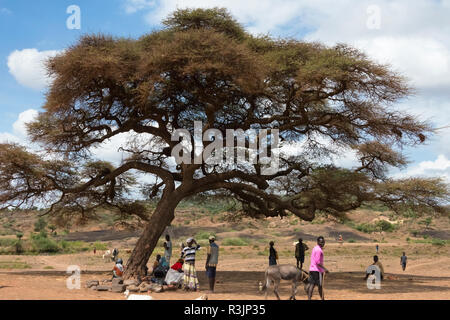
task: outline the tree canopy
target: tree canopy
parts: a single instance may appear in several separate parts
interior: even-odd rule
[[[164,22],[164,28],[145,35],[138,39],[119,38],[100,34],[86,35],[62,53],[48,61],[47,68],[54,80],[47,93],[43,112],[28,127],[29,137],[46,152],[34,153],[16,144],[0,144],[0,202],[5,206],[30,206],[39,201],[52,205],[48,213],[87,216],[100,206],[111,206],[126,214],[135,214],[148,223],[128,263],[127,276],[136,276],[142,271],[161,234],[174,218],[174,210],[181,199],[205,192],[225,191],[242,202],[246,213],[253,217],[294,215],[310,222],[319,210],[335,214],[359,207],[364,201],[381,201],[397,211],[407,207],[445,212],[444,204],[448,201],[448,186],[439,178],[394,180],[386,176],[389,168],[407,165],[402,148],[423,143],[434,132],[431,125],[395,108],[395,104],[413,93],[406,80],[386,66],[374,62],[362,52],[344,44],[330,46],[293,39],[280,39],[249,34],[224,8],[176,10]],[[174,164],[171,151],[180,142],[171,140],[173,132],[179,128],[194,133],[194,120],[203,122],[202,134],[212,128],[220,130],[224,137],[228,129],[279,130],[282,145],[300,146],[293,152],[281,152],[278,173],[263,174],[258,164]],[[128,134],[128,144],[121,149],[127,155],[118,166],[93,157],[90,150],[121,134]],[[321,159],[333,153],[330,144],[338,148],[338,154],[355,150],[361,165],[350,169],[322,163]],[[157,198],[159,202],[155,211],[150,213],[134,202],[133,191],[139,187],[148,198]],[[155,176],[154,183],[143,186],[136,177],[141,173]]]

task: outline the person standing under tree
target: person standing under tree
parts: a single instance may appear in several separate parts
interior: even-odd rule
[[[165,244],[163,245],[165,250],[164,252],[164,256],[167,263],[170,265],[170,261],[172,254],[172,243],[170,237],[171,236],[167,234],[165,238],[166,240],[167,241],[163,243]]]
[[[199,284],[195,267],[195,259],[196,251],[200,249],[200,247],[192,237],[187,240],[187,247],[184,248],[182,252],[182,258],[186,259],[183,266],[184,278],[184,289],[187,291],[191,290],[195,291],[199,290]]]
[[[298,243],[296,244],[295,255],[297,262],[297,268],[302,269],[305,257],[305,251],[307,251],[309,249],[307,245],[304,242],[303,244],[303,240],[300,238]],[[300,264],[300,268],[299,266]]]
[[[274,247],[274,242],[272,241],[268,244],[270,245],[269,254],[269,266],[276,265],[277,265],[278,256],[277,252]]]
[[[325,242],[324,237],[320,236],[317,240],[317,245],[313,249],[311,255],[310,273],[309,276],[308,285],[306,286],[306,290],[308,295],[308,299],[311,300],[312,298],[314,288],[317,284],[321,299],[324,300],[323,285],[323,273],[329,273],[328,268],[327,270],[323,264],[324,259],[323,250],[324,245],[325,247]]]
[[[403,255],[401,257],[400,263],[402,267],[403,271],[405,271],[407,262],[407,255],[406,257],[405,252],[403,252]]]
[[[210,292],[213,293],[214,291],[215,284],[216,278],[216,270],[218,262],[219,252],[219,247],[215,242],[216,238],[214,236],[210,236],[212,237],[209,237],[209,244],[210,244],[207,249],[207,254],[206,267],[205,265],[206,270],[206,274],[209,280]]]

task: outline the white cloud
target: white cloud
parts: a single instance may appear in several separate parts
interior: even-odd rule
[[[33,109],[30,109],[25,111],[20,114],[19,115],[18,119],[13,125],[14,134],[21,138],[26,138],[27,134],[27,131],[26,124],[36,119],[38,115],[38,111]]]
[[[14,135],[10,133],[6,132],[2,132],[1,134],[0,132],[0,143],[20,143],[22,142],[21,139]]]
[[[7,132],[0,133],[0,143],[13,142],[15,143],[26,144],[30,146],[27,141],[27,135],[26,124],[34,120],[38,116],[38,111],[33,109],[29,109],[19,114],[18,119],[14,122],[13,127],[13,133]]]
[[[39,51],[33,48],[33,49],[16,50],[9,55],[7,62],[10,74],[15,78],[17,82],[26,87],[36,90],[43,90],[50,84],[52,80],[48,75],[45,68],[45,62],[48,58],[56,56],[60,51],[53,50],[49,51]]]
[[[154,1],[144,0],[126,0],[125,5],[125,9],[126,13],[131,14],[141,10],[150,8],[151,7],[155,4]]]
[[[394,174],[395,178],[420,177],[441,177],[445,179],[450,184],[450,160],[446,156],[441,154],[433,161],[425,161],[421,162],[417,165],[411,167],[406,170]]]
[[[375,38],[368,40],[360,40],[355,42],[356,46],[364,50],[372,58],[384,64],[389,64],[403,74],[410,78],[412,86],[423,90],[437,87],[443,89],[450,86],[450,50],[441,42],[435,39],[418,37],[402,37],[384,36]]]
[[[150,24],[158,24],[172,12],[178,8],[202,8],[225,7],[236,17],[238,21],[246,25],[252,33],[263,33],[272,32],[277,28],[286,25],[286,23],[300,16],[301,10],[305,3],[297,0],[271,1],[273,0],[250,0],[246,1],[226,0],[171,0],[159,1],[157,4],[153,1],[137,0],[125,0],[126,11],[129,13],[134,13],[140,10],[152,10],[146,14],[146,21]]]

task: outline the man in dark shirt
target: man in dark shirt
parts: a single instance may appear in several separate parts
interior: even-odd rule
[[[272,241],[268,244],[270,245],[269,254],[269,266],[276,265],[277,265],[278,256],[277,252],[274,247],[274,242]]]
[[[296,244],[295,255],[297,262],[297,268],[302,269],[305,257],[305,251],[309,249],[307,245],[302,242],[304,241],[300,238],[298,243]]]
[[[407,262],[407,255],[406,257],[405,252],[403,252],[403,255],[401,257],[400,263],[402,266],[403,271],[405,271]]]

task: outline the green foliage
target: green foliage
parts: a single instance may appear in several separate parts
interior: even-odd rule
[[[242,40],[247,36],[243,28],[229,13],[225,8],[213,8],[211,9],[180,9],[171,14],[167,19],[163,21],[163,24],[173,30],[178,31],[182,31],[198,29],[213,29],[218,32],[222,32],[228,36],[238,40]]]
[[[47,225],[47,223],[43,217],[41,217],[35,222],[34,226],[34,230],[35,232],[39,232],[44,231]]]
[[[15,246],[15,253],[19,255],[23,253],[24,251],[23,244],[22,246],[22,242],[20,239],[16,241]]]
[[[447,242],[446,240],[439,239],[435,239],[433,237],[431,244],[432,242],[432,245],[440,246],[444,246],[448,243]]]
[[[17,241],[16,239],[6,238],[0,238],[0,247],[7,247],[14,246]]]
[[[245,238],[227,238],[223,240],[222,245],[225,246],[245,246],[249,245],[249,240]]]
[[[364,209],[379,212],[384,212],[389,210],[389,208],[384,204],[379,202],[373,201],[375,202],[365,202],[361,207],[361,209]]]
[[[211,232],[203,231],[198,232],[195,236],[195,239],[200,240],[209,240],[209,237],[214,234],[209,233]]]
[[[396,228],[396,226],[387,221],[383,220],[379,220],[374,224],[365,223],[354,226],[357,230],[365,233],[382,232],[382,231],[387,232],[393,232]]]
[[[350,243],[354,243],[357,242],[353,239],[349,239],[348,242]]]
[[[414,239],[409,242],[416,243],[427,244],[431,244],[437,246],[445,246],[450,244],[450,240],[446,240],[434,238],[429,238],[425,239]]]
[[[377,230],[388,232],[393,232],[396,228],[396,226],[395,225],[390,223],[390,222],[383,220],[381,220],[377,222],[376,225],[375,224]]]
[[[425,219],[418,222],[420,224],[424,224],[427,228],[431,225],[432,221],[432,217],[429,217],[425,218]]]
[[[17,261],[0,261],[0,269],[29,269],[32,267],[26,263],[27,262]]]
[[[12,223],[10,222],[6,222],[4,223],[3,224],[3,228],[8,229],[12,227]]]
[[[108,245],[106,243],[102,243],[97,241],[93,244],[93,248],[95,248],[97,250],[108,250]]]
[[[46,233],[41,231],[39,234],[31,236],[33,251],[40,253],[57,253],[62,250],[61,249],[57,242],[47,237]]]

